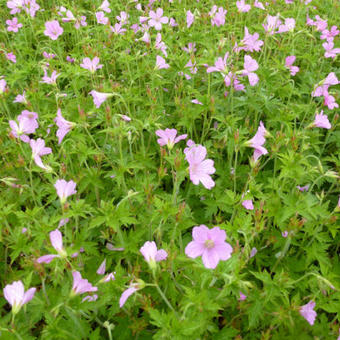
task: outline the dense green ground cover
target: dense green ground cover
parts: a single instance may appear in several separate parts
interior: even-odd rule
[[[239,11],[235,1],[110,1],[109,13],[100,1],[37,1],[40,8],[34,13],[34,1],[3,1],[0,9],[0,143],[1,143],[1,168],[0,168],[0,288],[21,280],[26,290],[35,286],[35,296],[16,313],[11,313],[11,302],[0,295],[0,339],[337,339],[340,321],[339,186],[340,153],[339,109],[340,85],[340,35],[335,35],[327,56],[320,36],[339,23],[340,7],[336,0],[263,2],[265,10],[254,6],[248,12]],[[201,256],[194,257],[188,247],[194,226],[217,227],[226,232],[226,241],[233,253],[207,258],[218,265],[203,263]],[[149,240],[166,251],[168,257],[160,262],[146,261],[139,249]],[[187,134],[187,139],[170,146],[160,146],[155,131],[177,128],[178,135]],[[76,270],[98,290],[86,295],[76,289],[72,279]],[[205,170],[189,159],[200,144],[207,151],[206,158],[212,160]],[[74,181],[76,192],[63,200],[55,187],[57,180]],[[262,42],[254,51],[243,41],[246,26],[250,34],[258,33]],[[63,247],[51,247],[50,233],[58,228],[63,238]],[[314,323],[304,315],[302,307],[312,301],[317,314]],[[264,28],[270,15],[282,22],[273,35]],[[225,67],[217,72],[209,72],[219,57],[229,53]],[[101,67],[92,72],[80,65],[98,56]],[[160,30],[150,19],[159,7],[165,18]],[[294,76],[284,62],[288,56],[296,56],[294,66],[300,67]],[[34,155],[34,143],[40,138],[50,150]],[[112,272],[115,280],[104,281],[108,277],[96,272],[106,258],[106,275]],[[100,106],[94,101],[95,92],[108,93],[109,97]],[[224,25],[222,17],[211,12],[213,4],[226,10]],[[128,287],[136,289],[123,306],[121,295]],[[14,5],[22,2],[26,9],[10,15]],[[169,68],[156,68],[156,60],[162,57]],[[58,254],[50,263],[38,259],[48,254]],[[59,120],[55,123],[58,109],[71,126]],[[210,251],[219,241],[206,242],[203,245]],[[285,18],[295,19],[295,26],[285,26]],[[235,76],[244,87],[241,92],[233,81]],[[26,140],[15,133],[14,120]],[[30,112],[30,118],[17,118],[25,110]],[[62,29],[44,24],[56,20]],[[14,102],[18,95],[25,94],[26,101]],[[22,26],[5,22],[16,17]],[[79,16],[86,16],[86,26],[80,25]],[[71,11],[74,19],[65,10],[60,13],[60,5]],[[246,68],[245,55],[254,67]],[[55,80],[49,78],[53,71],[60,75]],[[313,91],[322,91],[322,96],[312,96]],[[21,127],[30,123],[31,133]],[[197,186],[196,177],[206,176]],[[324,79],[333,80],[328,89]],[[13,311],[20,309],[19,297]],[[185,145],[190,138],[196,146]],[[182,49],[196,44],[189,52]],[[256,161],[254,151],[262,155]]]

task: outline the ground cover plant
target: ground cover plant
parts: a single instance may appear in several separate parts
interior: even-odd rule
[[[197,0],[147,1],[116,1],[2,0],[0,42],[0,131],[1,153],[0,183],[0,308],[0,339],[338,339],[340,322],[339,199],[340,139],[339,121],[340,73],[340,3],[334,0],[220,1]]]

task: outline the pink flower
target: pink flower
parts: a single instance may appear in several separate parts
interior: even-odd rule
[[[62,115],[60,109],[58,109],[57,112],[57,116],[54,120],[58,128],[56,135],[58,138],[58,144],[60,144],[65,136],[75,125],[75,123],[65,120]]]
[[[190,27],[193,23],[195,18],[193,14],[189,9],[186,13],[186,16],[187,28],[191,28]]]
[[[12,312],[13,314],[17,314],[20,310],[22,306],[28,302],[33,298],[36,291],[36,288],[32,288],[28,289],[25,293],[23,282],[19,280],[20,281],[15,281],[11,284],[6,285],[3,290],[4,296],[5,298],[9,303],[12,307]]]
[[[296,60],[296,56],[292,55],[294,56],[290,56],[286,57],[285,62],[285,67],[289,69],[290,70],[290,74],[293,76],[299,71],[299,67],[295,66],[292,66],[292,65],[295,61]]]
[[[168,254],[167,253],[164,249],[157,250],[156,242],[152,241],[152,242],[147,241],[140,249],[140,251],[144,257],[146,262],[148,262],[148,263],[153,270],[156,266],[156,262],[158,262],[166,259]]]
[[[1,79],[2,77],[1,75],[0,78],[0,94],[4,93],[5,92],[7,83],[5,79]]]
[[[16,63],[16,56],[11,52],[6,54],[6,58],[10,61],[14,63]]]
[[[104,261],[100,264],[99,268],[98,268],[96,273],[99,275],[103,275],[105,274],[106,266],[106,259],[104,259]]]
[[[152,9],[149,13],[150,19],[148,22],[148,23],[150,27],[154,27],[157,30],[161,30],[162,28],[162,24],[167,24],[169,19],[168,18],[168,17],[163,16],[163,9],[158,7],[155,13]]]
[[[281,25],[281,21],[279,20],[278,15],[276,16],[272,16],[268,15],[267,18],[267,23],[262,25],[264,27],[265,31],[271,35],[273,35],[274,34],[276,29]]]
[[[191,100],[192,103],[199,105],[203,105],[203,103],[202,103],[196,99]]]
[[[137,286],[136,285],[132,285],[134,286],[131,286],[123,292],[120,298],[119,303],[121,309],[126,302],[129,297],[138,290]]]
[[[288,235],[288,231],[285,231],[281,233],[282,237],[286,238]]]
[[[215,26],[219,27],[225,24],[225,17],[227,13],[227,10],[224,10],[223,7],[219,7],[217,11],[217,5],[214,5],[209,13],[209,15],[211,18],[211,22],[212,26],[217,25]]]
[[[329,42],[333,41],[335,36],[337,36],[340,32],[337,28],[337,26],[332,26],[330,31],[327,29],[323,30],[321,35],[320,38],[320,39],[324,40],[325,39]]]
[[[24,110],[17,118],[19,125],[14,121],[13,120],[9,121],[9,124],[12,129],[11,133],[14,137],[19,138],[26,143],[30,142],[30,138],[26,135],[30,134],[35,133],[35,131],[38,127],[39,125],[37,121],[38,116],[37,113]]]
[[[236,5],[238,9],[239,12],[247,12],[251,9],[251,5],[247,4],[245,4],[245,0],[239,0],[241,1],[236,1]]]
[[[86,292],[92,292],[97,291],[97,287],[91,286],[93,285],[89,283],[87,279],[83,279],[81,276],[80,272],[76,271],[74,271],[73,273],[72,271],[73,279],[73,285],[71,293],[71,296],[79,294],[82,294]]]
[[[165,57],[167,57],[167,53],[166,50],[167,48],[164,42],[162,42],[162,38],[161,33],[157,33],[155,45],[155,48],[161,50]]]
[[[245,35],[239,46],[236,45],[235,49],[238,53],[241,50],[249,51],[250,52],[257,51],[257,52],[261,50],[261,46],[263,45],[263,41],[262,40],[258,40],[259,38],[259,34],[255,32],[253,35],[251,33],[250,35],[247,27],[245,27]]]
[[[245,295],[240,291],[239,294],[240,296],[239,301],[243,301],[246,300],[247,296]]]
[[[94,57],[92,61],[90,58],[86,57],[85,59],[84,57],[82,64],[80,64],[81,67],[88,70],[92,73],[93,73],[98,69],[100,69],[104,66],[101,64],[99,64],[100,60],[98,57]]]
[[[156,60],[156,66],[155,68],[159,70],[160,69],[166,69],[170,67],[169,64],[166,63],[164,58],[160,57],[162,56],[157,55]]]
[[[26,104],[28,103],[25,96],[25,90],[22,95],[20,94],[18,94],[13,102],[14,103],[21,103]]]
[[[277,34],[278,33],[282,33],[290,31],[293,31],[295,27],[295,19],[291,18],[286,18],[285,21],[285,23],[279,26]]]
[[[74,26],[77,30],[78,28],[79,30],[80,26],[87,26],[86,20],[86,16],[80,16],[80,18],[77,18],[75,23]]]
[[[250,258],[254,257],[257,253],[257,249],[258,248],[254,247],[251,249]]]
[[[36,11],[37,11],[41,8],[40,7],[36,2],[35,0],[23,0],[23,4],[24,4],[23,8],[28,15],[29,13],[31,17],[35,17]]]
[[[73,180],[66,182],[68,181],[62,180],[57,180],[54,186],[55,187],[57,191],[57,195],[59,196],[61,203],[62,204],[64,204],[69,196],[76,194],[77,191],[75,190],[76,186],[76,183],[72,181]]]
[[[261,4],[263,3],[257,0],[255,0],[253,6],[254,4],[254,7],[264,10],[265,10],[265,8],[263,4]]]
[[[105,18],[105,13],[101,11],[95,13],[97,21],[97,23],[106,25],[108,22],[109,20],[106,16]]]
[[[220,260],[224,261],[229,259],[233,250],[230,244],[225,242],[226,237],[226,233],[218,227],[216,227],[209,229],[204,225],[194,227],[192,232],[193,240],[186,246],[185,251],[186,255],[191,258],[195,258],[202,255],[202,260],[205,267],[210,269],[214,269],[217,265]]]
[[[54,258],[59,257],[66,257],[66,252],[63,247],[62,235],[60,231],[57,229],[49,233],[51,243],[53,247],[58,253],[58,255],[54,254],[50,254],[42,256],[37,259],[37,263],[50,263]]]
[[[126,31],[126,29],[124,28],[122,28],[122,24],[118,23],[117,23],[113,26],[115,27],[110,26],[111,31],[115,34],[117,34],[124,35]]]
[[[109,0],[104,0],[100,7],[98,8],[105,12],[110,13],[111,11],[110,7],[109,9],[110,3],[107,1]]]
[[[131,118],[130,117],[126,115],[122,115],[121,117],[124,121],[129,122],[131,121]]]
[[[96,301],[98,297],[98,295],[96,294],[92,295],[93,296],[89,295],[88,295],[82,299],[82,302],[88,301],[89,302]]]
[[[88,94],[91,94],[93,98],[94,104],[98,109],[104,101],[105,102],[108,98],[113,96],[113,94],[109,93],[104,93],[98,92],[94,90],[93,90]]]
[[[325,50],[325,55],[324,53],[325,58],[333,58],[333,59],[338,55],[336,54],[340,54],[340,48],[334,48],[334,44],[333,41],[329,41],[322,44]]]
[[[113,273],[110,273],[108,274],[104,277],[103,282],[105,282],[105,283],[110,281],[113,280],[111,281],[115,280],[115,277]]]
[[[57,74],[57,72],[55,71],[53,71],[50,77],[47,74],[47,72],[45,68],[44,71],[44,75],[41,82],[44,83],[54,85],[56,84],[56,80],[59,76],[61,74]]]
[[[214,161],[210,159],[205,159],[207,152],[206,148],[201,145],[193,146],[184,149],[185,157],[189,164],[189,170],[190,180],[194,183],[192,184],[198,185],[200,181],[206,189],[210,189],[215,186],[215,182],[212,179],[210,175],[216,172],[214,165]]]
[[[8,25],[7,30],[10,32],[11,31],[15,33],[19,31],[17,30],[23,26],[21,23],[18,23],[18,19],[15,17],[11,20],[6,20],[6,24]]]
[[[47,21],[45,24],[45,29],[44,34],[49,37],[53,40],[56,40],[63,32],[63,28],[62,28],[57,20],[52,20],[54,21]]]
[[[229,56],[229,53],[227,52],[222,60],[222,57],[219,57],[215,63],[215,65],[207,68],[207,73],[216,72],[222,72],[220,73],[225,74],[228,72],[227,69],[227,60]]]
[[[328,119],[327,115],[325,115],[323,114],[323,110],[321,110],[320,114],[316,114],[315,119],[313,125],[314,126],[322,128],[329,129],[331,128],[331,125]]]
[[[14,15],[12,14],[20,13],[23,6],[24,5],[23,0],[11,0],[7,1],[7,6],[10,10],[11,8],[10,14]]]
[[[242,206],[248,210],[253,210],[254,208],[252,200],[245,200],[242,202]]]
[[[45,142],[43,139],[39,138],[37,140],[33,140],[33,139],[30,140],[30,144],[32,151],[32,157],[34,160],[36,164],[36,165],[45,170],[50,170],[50,168],[45,166],[42,162],[41,157],[41,156],[52,153],[52,152],[51,148],[47,147],[45,147]]]
[[[308,183],[307,185],[303,186],[302,187],[298,185],[297,188],[300,192],[308,191],[308,190],[310,186]]]
[[[242,71],[242,75],[244,76],[248,76],[248,79],[251,86],[255,86],[258,83],[259,79],[256,73],[252,72],[255,71],[258,69],[258,64],[255,59],[254,59],[248,55],[245,55],[244,58],[244,70]]]
[[[120,16],[116,16],[116,18],[119,22],[121,25],[125,25],[128,21],[129,16],[125,11],[121,11],[120,14]]]
[[[176,137],[177,133],[177,130],[175,129],[168,129],[168,128],[164,130],[157,130],[155,134],[161,138],[157,140],[158,144],[161,146],[168,145],[166,146],[170,149],[172,149],[175,144],[179,142],[179,141],[187,138],[187,134],[179,135],[181,136]]]
[[[255,135],[250,141],[246,142],[246,146],[247,145],[255,149],[254,152],[253,156],[255,163],[261,155],[265,155],[269,152],[262,146],[265,142],[265,136],[267,132],[262,122],[263,121],[260,121],[260,125]]]
[[[317,315],[318,314],[314,311],[315,303],[314,301],[311,301],[307,303],[307,304],[300,307],[299,312],[307,321],[310,325],[313,325],[316,317]]]

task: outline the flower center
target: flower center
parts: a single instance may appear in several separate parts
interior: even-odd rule
[[[207,249],[210,249],[214,247],[214,245],[215,245],[213,240],[207,239],[209,240],[206,240],[204,244]]]

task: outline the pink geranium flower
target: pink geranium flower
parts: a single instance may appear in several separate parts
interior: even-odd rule
[[[195,258],[202,255],[202,260],[205,267],[210,269],[214,269],[217,265],[220,260],[224,261],[229,259],[233,250],[230,244],[225,242],[226,237],[226,233],[218,227],[216,227],[209,229],[204,225],[194,227],[192,232],[193,240],[187,245],[185,249],[185,253],[188,257]]]
[[[252,72],[255,71],[258,69],[258,64],[255,59],[254,59],[248,55],[245,55],[244,58],[244,70],[242,71],[242,75],[248,77],[249,82],[251,86],[254,86],[258,83],[259,79],[256,73]]]
[[[245,295],[240,291],[239,294],[240,296],[239,301],[243,301],[246,300],[247,296]]]
[[[267,23],[262,25],[266,32],[272,35],[277,32],[274,31],[281,25],[281,19],[280,21],[278,15],[276,16],[272,16],[268,15],[267,18]]]
[[[47,264],[51,262],[54,258],[59,257],[66,257],[66,252],[63,247],[62,235],[60,231],[57,229],[49,233],[50,239],[50,241],[53,247],[57,252],[59,254],[50,254],[42,256],[37,259],[37,263],[45,263]]]
[[[190,180],[194,183],[192,184],[198,185],[200,181],[206,189],[210,189],[215,186],[215,182],[212,179],[210,175],[216,172],[214,165],[214,161],[210,159],[205,159],[207,152],[206,148],[201,145],[193,146],[184,149],[185,157],[189,164],[189,168]]]
[[[9,124],[12,129],[11,133],[14,137],[19,138],[24,142],[27,143],[31,140],[28,136],[28,134],[36,133],[35,132],[39,125],[37,121],[38,115],[36,112],[32,112],[25,110],[17,117],[19,124],[19,126],[15,121],[11,120],[10,119]]]
[[[18,32],[19,28],[21,28],[23,25],[20,23],[18,23],[18,19],[15,17],[11,20],[6,20],[6,24],[8,25],[7,29],[10,33],[11,31],[15,33]]]
[[[49,170],[50,168],[45,166],[42,162],[41,157],[41,156],[52,153],[52,152],[51,148],[47,147],[45,147],[45,142],[43,139],[39,138],[37,140],[33,140],[33,139],[30,140],[30,144],[32,151],[32,157],[34,160],[36,164],[36,165],[45,170]]]
[[[0,94],[4,93],[5,92],[7,83],[5,79],[2,79],[2,76],[0,76]]]
[[[336,54],[340,54],[340,48],[334,48],[334,44],[333,41],[329,41],[322,44],[322,45],[325,50],[325,55],[324,53],[325,58],[333,58],[333,59],[338,55]]]
[[[98,8],[105,12],[110,13],[111,11],[110,7],[109,9],[110,3],[107,1],[109,0],[104,0],[100,7]]]
[[[57,20],[52,20],[54,21],[47,21],[45,24],[45,29],[44,34],[49,37],[53,40],[56,40],[63,32],[63,28],[62,28]]]
[[[156,266],[156,262],[158,262],[166,259],[168,254],[167,253],[164,249],[157,250],[156,242],[152,241],[152,242],[147,241],[140,249],[140,251],[144,257],[146,262],[148,262],[148,263],[153,270]]]
[[[18,94],[13,102],[13,103],[17,103],[28,104],[27,100],[25,96],[25,92],[24,90],[22,95],[20,94]]]
[[[83,68],[88,70],[92,73],[93,73],[98,69],[100,69],[104,66],[101,64],[99,64],[100,60],[98,57],[94,57],[92,61],[91,59],[87,57],[85,58],[84,58],[82,63],[79,65]]]
[[[108,22],[109,20],[106,16],[105,18],[105,13],[101,11],[95,13],[97,21],[97,23],[106,25]]]
[[[72,271],[73,279],[73,286],[71,292],[71,296],[77,295],[78,294],[82,294],[86,292],[92,292],[97,291],[98,288],[93,286],[89,283],[87,279],[83,279],[80,273],[81,272],[75,271],[73,273]]]
[[[92,95],[94,103],[94,105],[98,108],[100,107],[102,103],[106,101],[108,98],[113,96],[113,94],[109,93],[104,93],[98,92],[94,90],[93,90],[88,94]]]
[[[295,63],[296,57],[296,56],[292,55],[294,56],[290,56],[286,57],[285,62],[285,67],[289,69],[290,70],[290,74],[293,76],[299,71],[299,67],[295,66],[293,66],[294,61]]]
[[[115,34],[117,34],[124,35],[126,31],[126,29],[124,28],[122,28],[122,24],[118,23],[117,23],[113,26],[114,27],[110,26],[111,31]]]
[[[211,66],[207,68],[207,73],[215,72],[219,72],[223,74],[225,74],[228,72],[227,61],[229,54],[227,51],[223,59],[221,58],[223,57],[218,57],[217,61],[216,61],[214,66]]]
[[[36,291],[36,288],[32,288],[28,289],[25,293],[23,282],[19,280],[20,281],[15,281],[11,284],[6,285],[3,290],[4,296],[5,298],[9,303],[12,307],[12,312],[13,314],[17,314],[20,310],[22,306],[28,302],[33,298]]]
[[[290,31],[293,31],[295,27],[295,19],[291,18],[286,18],[284,24],[279,25],[278,32],[276,33],[282,33]]]
[[[56,135],[58,138],[58,144],[60,144],[65,136],[75,125],[75,123],[68,121],[62,116],[61,111],[59,108],[57,111],[57,116],[54,120],[58,128]]]
[[[191,28],[190,27],[193,23],[195,18],[193,14],[189,9],[186,13],[186,16],[187,28]]]
[[[14,63],[16,63],[16,56],[11,52],[6,54],[6,58],[10,61]]]
[[[260,51],[263,44],[263,40],[258,40],[259,38],[259,34],[255,32],[253,35],[249,33],[248,29],[249,28],[245,27],[245,35],[239,46],[236,44],[234,48],[237,52],[241,51],[242,50],[251,52],[256,51]]]
[[[253,6],[254,4],[254,7],[264,10],[265,10],[265,8],[263,4],[261,4],[263,3],[257,0],[255,0]]]
[[[314,310],[315,306],[315,302],[313,301],[311,301],[307,303],[307,304],[300,307],[299,312],[307,321],[310,325],[313,325],[315,321],[317,314]]]
[[[245,0],[239,0],[241,1],[236,1],[236,5],[238,9],[239,12],[247,12],[251,9],[251,5],[245,3]]]
[[[133,284],[133,285],[126,289],[122,294],[120,298],[119,303],[120,308],[124,307],[123,306],[126,302],[129,297],[138,290],[138,286],[137,284]]]
[[[315,119],[313,125],[314,126],[322,128],[329,129],[331,128],[331,125],[328,119],[327,115],[323,114],[323,110],[321,110],[320,114],[316,114]]]
[[[158,7],[155,13],[152,9],[149,13],[150,18],[148,22],[148,23],[150,27],[154,27],[157,30],[161,30],[162,28],[162,24],[167,24],[169,19],[168,18],[168,17],[163,16],[163,9]]]
[[[252,200],[245,200],[242,202],[242,206],[248,210],[253,210],[254,208]]]
[[[269,152],[262,146],[265,142],[265,136],[267,132],[262,122],[263,121],[260,121],[260,125],[254,137],[245,144],[250,147],[254,148],[254,152],[253,156],[255,163],[261,155],[265,155]]]
[[[156,135],[160,137],[157,141],[160,146],[168,145],[166,146],[170,149],[172,149],[175,144],[179,142],[179,141],[187,138],[187,134],[179,135],[181,136],[176,137],[177,133],[177,130],[175,129],[168,129],[168,128],[164,130],[158,130],[156,131]]]
[[[100,265],[96,272],[99,275],[103,275],[105,274],[106,266],[106,259],[104,259],[104,260]]]
[[[159,70],[160,69],[166,69],[170,67],[169,64],[166,63],[165,59],[158,55],[156,57],[156,64],[155,68]]]
[[[59,196],[61,203],[62,204],[64,204],[69,196],[76,194],[77,191],[75,190],[76,186],[76,183],[71,180],[67,182],[68,181],[62,180],[57,180],[54,186],[55,187],[57,191],[57,195]]]
[[[10,14],[15,15],[13,14],[20,13],[23,7],[24,3],[24,1],[22,0],[11,0],[7,1],[7,6],[10,10],[11,8]]]
[[[219,27],[225,24],[225,15],[227,14],[227,10],[224,10],[223,7],[219,7],[218,10],[216,5],[214,5],[209,13],[209,15],[211,18],[211,22],[212,26],[217,25],[215,26]]]
[[[51,76],[48,76],[46,69],[44,69],[44,75],[41,82],[44,83],[48,84],[55,85],[56,83],[57,78],[61,75],[56,73],[58,72],[54,71],[52,72]]]

